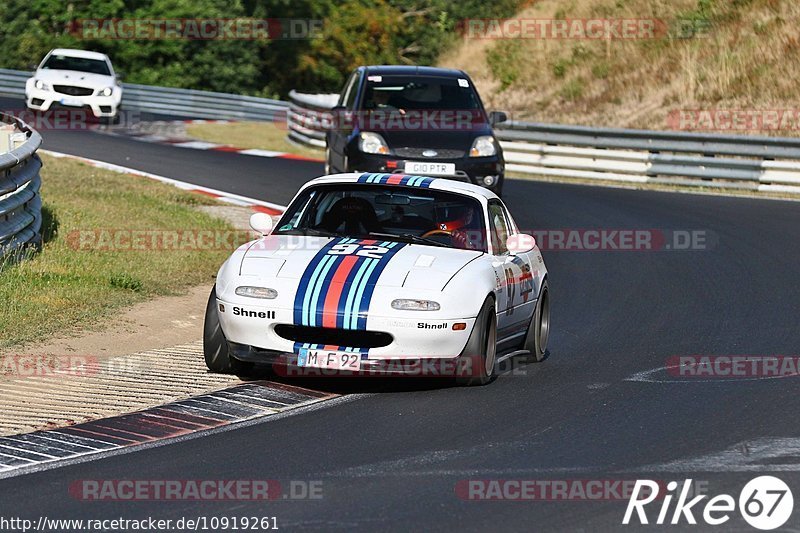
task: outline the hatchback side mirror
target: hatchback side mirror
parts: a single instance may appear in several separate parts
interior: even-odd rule
[[[489,121],[491,125],[493,125],[505,122],[509,119],[506,113],[501,111],[492,111],[489,115]]]

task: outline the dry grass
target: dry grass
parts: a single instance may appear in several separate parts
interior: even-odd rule
[[[281,124],[269,122],[233,122],[225,124],[188,124],[186,130],[187,135],[193,138],[210,142],[224,144],[240,148],[250,148],[290,153],[321,160],[324,156],[323,151],[305,147],[289,142],[286,137],[287,131],[285,124]]]
[[[703,35],[692,38],[667,37],[630,40],[536,40],[530,39],[466,40],[441,58],[440,65],[466,69],[474,79],[488,107],[510,111],[514,119],[669,130],[668,113],[683,109],[798,109],[797,81],[800,77],[800,2],[788,0],[542,0],[518,14],[522,18],[556,19],[607,18],[660,19],[674,30],[678,20],[695,22]],[[796,127],[771,133],[783,135],[798,135]]]

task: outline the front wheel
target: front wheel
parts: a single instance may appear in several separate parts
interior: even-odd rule
[[[204,325],[203,345],[205,362],[209,370],[216,373],[245,375],[253,369],[253,364],[240,361],[231,356],[228,343],[220,324],[219,319],[215,287],[211,292],[207,306]]]
[[[535,311],[528,329],[524,345],[524,349],[530,352],[530,360],[536,362],[540,362],[544,360],[549,336],[550,320],[550,310],[549,289],[547,279],[542,284],[537,302]]]
[[[487,297],[477,318],[473,329],[464,351],[458,361],[456,381],[462,385],[484,385],[492,381],[496,376],[497,359],[496,355],[497,341],[496,317],[494,301],[491,297]]]

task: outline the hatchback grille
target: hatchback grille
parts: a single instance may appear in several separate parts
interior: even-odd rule
[[[395,150],[395,154],[400,157],[407,158],[422,158],[425,160],[450,159],[455,159],[464,157],[465,153],[463,150],[447,149],[416,148],[414,147],[401,147],[396,149]],[[430,149],[438,153],[433,157],[425,156],[423,152],[429,151]]]
[[[280,324],[275,327],[275,332],[282,338],[296,342],[359,348],[376,348],[389,345],[393,339],[391,334],[383,332],[360,330],[352,330],[291,325],[287,324]]]
[[[56,92],[72,96],[88,96],[93,94],[94,90],[90,88],[78,87],[74,86],[62,85],[54,85],[53,87]]]

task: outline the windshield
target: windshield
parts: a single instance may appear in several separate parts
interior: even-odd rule
[[[410,111],[439,110],[459,110],[482,111],[480,101],[471,83],[465,78],[410,76],[368,76],[362,108],[366,110],[397,110],[401,112]]]
[[[69,70],[109,76],[111,72],[106,61],[102,60],[83,58],[61,55],[51,55],[41,68],[43,69],[62,70]]]
[[[485,235],[481,204],[475,199],[457,194],[416,187],[391,186],[349,185],[336,184],[309,188],[295,200],[280,220],[275,234],[325,235],[358,238],[379,237],[384,240],[389,240],[480,251],[486,252]]]

